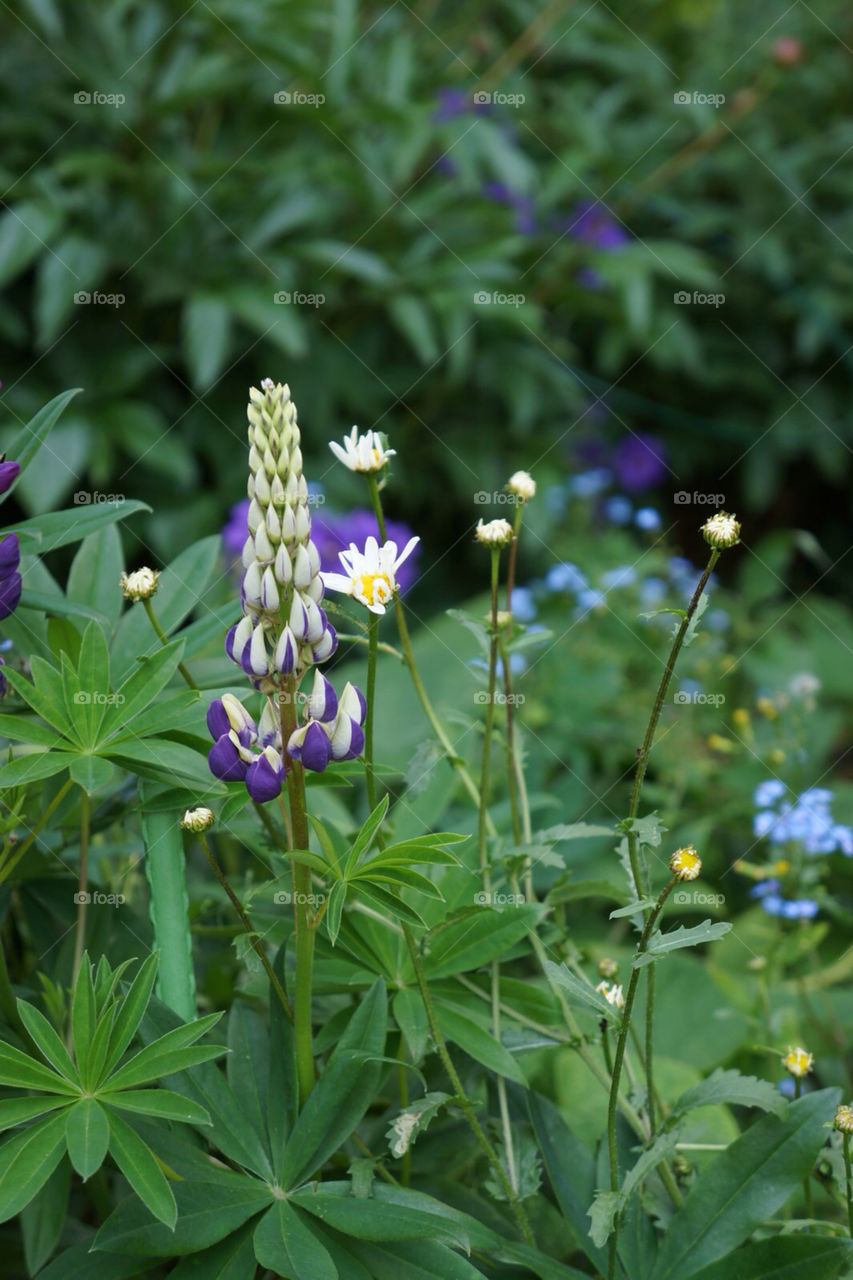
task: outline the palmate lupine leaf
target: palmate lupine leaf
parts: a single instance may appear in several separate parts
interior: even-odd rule
[[[108,1151],[148,1209],[162,1221],[174,1227],[176,1202],[152,1149],[121,1116],[119,1112],[200,1125],[211,1124],[207,1109],[168,1090],[137,1088],[212,1059],[225,1051],[223,1046],[202,1046],[196,1042],[218,1021],[218,1013],[175,1028],[123,1061],[146,1011],[156,972],[156,955],[145,961],[123,999],[116,976],[102,960],[95,978],[88,956],[84,956],[72,995],[71,1011],[72,1053],[41,1011],[19,999],[20,1019],[46,1062],[41,1062],[10,1045],[0,1042],[0,1084],[41,1092],[42,1097],[0,1101],[0,1130],[36,1121],[0,1147],[0,1221],[21,1211],[41,1189],[66,1150],[76,1172],[86,1180],[101,1167]]]

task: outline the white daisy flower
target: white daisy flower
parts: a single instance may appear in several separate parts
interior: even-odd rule
[[[373,473],[381,471],[386,465],[389,459],[396,454],[395,450],[387,448],[383,436],[379,433],[369,429],[364,435],[359,435],[357,426],[353,426],[349,435],[345,437],[342,446],[335,441],[330,442],[329,447],[338,459],[352,472]]]
[[[382,614],[397,588],[396,571],[412,552],[420,540],[417,536],[409,540],[402,552],[398,555],[396,542],[389,541],[380,547],[375,537],[371,536],[366,539],[364,551],[360,551],[354,543],[345,551],[339,553],[339,559],[346,573],[322,572],[321,577],[326,588],[350,596],[365,606],[373,613]]]

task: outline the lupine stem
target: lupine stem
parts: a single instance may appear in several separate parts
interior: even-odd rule
[[[149,598],[142,601],[149,620],[156,634],[164,646],[169,643],[168,637],[161,626]],[[178,662],[178,670],[190,688],[198,691],[200,688],[183,662]]]
[[[848,1233],[853,1239],[853,1171],[851,1170],[850,1135],[847,1131],[843,1133],[843,1152],[845,1171],[846,1198],[848,1221]]]
[[[76,980],[85,947],[85,941],[88,891],[87,890],[87,871],[90,828],[90,809],[89,796],[85,789],[80,788],[80,825],[77,912],[72,972],[72,987]]]
[[[619,1192],[619,1174],[616,1138],[616,1113],[620,1082],[632,1012],[641,972],[640,968],[633,968],[629,982],[615,1052],[608,1109],[608,1144],[610,1171],[610,1188],[612,1192]],[[637,951],[638,956],[642,955],[645,951],[655,923],[670,893],[678,881],[678,877],[673,876],[661,893],[656,903],[646,918]],[[618,1220],[617,1216],[610,1240],[608,1272],[608,1280],[614,1280],[618,1242]]]
[[[309,903],[311,892],[311,868],[299,863],[293,863],[294,917],[296,940],[296,986],[294,1002],[294,1037],[300,1097],[300,1105],[304,1105],[314,1086],[315,1074],[312,1039],[312,977],[315,934],[310,922]],[[304,769],[299,761],[291,760],[287,775],[287,783],[292,832],[292,849],[307,850],[309,845],[305,790]],[[296,726],[296,681],[292,675],[287,678],[280,704],[282,739],[285,748]]]
[[[233,906],[247,935],[249,941],[267,975],[271,987],[277,995],[288,1018],[293,1021],[293,1009],[281,983],[271,964],[246,912],[224,873],[213,852],[206,835],[202,833],[200,839],[209,864],[217,879]]]
[[[395,616],[404,657],[414,688],[429,722],[451,766],[457,773],[474,805],[479,806],[479,794],[475,783],[463,759],[458,756],[433,707],[420,675],[412,647],[404,610],[398,593],[394,594]],[[387,533],[378,485],[374,475],[367,475],[368,486],[381,540],[386,541]],[[490,815],[487,821],[490,835],[496,833]]]
[[[409,925],[403,922],[403,931],[430,1028],[438,1053],[455,1093],[454,1101],[460,1106],[477,1141],[506,1196],[517,1225],[525,1241],[531,1245],[535,1244],[526,1213],[508,1180],[506,1172],[498,1156],[478,1120],[472,1104],[466,1093],[449,1053],[447,1045],[438,1023],[416,941]]]

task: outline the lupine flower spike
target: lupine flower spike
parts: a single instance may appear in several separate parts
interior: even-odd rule
[[[212,773],[226,781],[243,781],[255,802],[265,803],[280,793],[290,757],[316,772],[325,769],[329,761],[355,757],[364,743],[355,711],[364,702],[358,691],[338,697],[329,681],[316,671],[311,694],[304,702],[304,721],[283,744],[280,714],[281,699],[290,698],[309,668],[333,656],[338,639],[321,605],[324,593],[319,554],[311,538],[311,523],[296,409],[287,386],[267,380],[251,390],[248,411],[249,462],[247,535],[242,554],[242,618],[229,629],[225,641],[226,653],[267,700],[257,724],[238,699],[229,693],[211,703],[207,723],[215,743],[208,756]]]

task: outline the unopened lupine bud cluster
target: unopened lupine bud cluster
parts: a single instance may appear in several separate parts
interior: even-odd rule
[[[235,696],[228,694],[210,704],[207,723],[215,742],[208,756],[212,773],[225,781],[243,781],[253,799],[261,804],[278,796],[291,758],[300,761],[305,768],[322,772],[330,761],[355,758],[364,747],[365,700],[356,688],[348,684],[339,698],[330,682],[316,670],[310,695],[304,699],[304,720],[282,743],[281,702],[292,699],[306,670],[334,654],[338,639],[321,606],[324,590],[318,551],[311,539],[311,525],[296,410],[288,386],[265,380],[259,389],[251,389],[248,410],[249,429],[248,534],[243,550],[242,619],[229,630],[225,641],[226,653],[250,678],[254,686],[268,697],[257,724]]]

